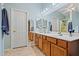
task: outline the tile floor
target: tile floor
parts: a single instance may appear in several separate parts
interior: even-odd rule
[[[13,49],[9,49],[4,52],[4,56],[46,56],[35,46],[34,46],[33,42],[30,42],[28,47],[24,47]]]

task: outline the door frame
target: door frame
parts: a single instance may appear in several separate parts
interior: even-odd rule
[[[21,10],[22,9],[11,8],[11,14],[10,12],[11,16],[11,19],[12,21],[12,16],[13,10],[17,10],[23,12],[27,13],[26,14],[26,37],[27,35],[26,40],[26,46],[28,46],[28,15],[27,11]],[[10,31],[10,41],[11,49],[13,49],[12,44],[11,34],[11,30]],[[10,22],[10,24],[11,24],[11,20]],[[10,30],[11,28],[11,27],[10,25]]]

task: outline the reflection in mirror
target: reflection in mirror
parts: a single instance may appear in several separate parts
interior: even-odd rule
[[[30,31],[34,31],[34,21],[32,20],[30,20]]]
[[[36,20],[36,30],[42,33],[46,33],[47,31],[47,20],[44,19],[44,18],[40,18],[42,19]]]
[[[69,22],[72,22],[73,28],[75,30],[75,32],[79,32],[79,20],[78,20],[79,19],[79,4],[76,3],[76,4],[71,3],[53,12],[52,12],[44,16],[42,19],[42,20],[39,19],[36,23],[37,23],[36,26],[37,28],[40,28],[42,32],[45,30],[41,29],[41,28],[44,28],[47,29],[45,31],[47,31],[47,32],[51,32],[52,31],[52,32],[58,32],[58,33],[61,33],[61,32],[68,32],[68,24]],[[46,20],[46,22],[44,21],[43,20]],[[40,24],[40,23],[42,23]],[[38,25],[39,24],[39,25]],[[46,24],[46,25],[45,24]],[[44,26],[45,25],[45,26]],[[40,30],[39,31],[40,31]]]
[[[67,32],[67,20],[60,20],[60,30],[61,28],[60,32]]]
[[[53,13],[51,13],[51,18],[52,28],[52,32],[67,32],[67,17],[63,14],[61,12],[57,12],[57,11]],[[62,25],[61,27],[62,20],[63,21],[64,21]],[[62,31],[61,29],[62,27]],[[65,21],[66,21],[66,22],[65,23]],[[64,25],[64,26],[63,27],[63,25]],[[64,29],[63,30],[63,28],[64,28]]]

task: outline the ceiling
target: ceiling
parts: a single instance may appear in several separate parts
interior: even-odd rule
[[[69,15],[71,11],[75,12],[73,11],[78,12],[79,12],[79,4],[77,3],[69,3],[68,5],[63,8],[62,8],[56,11],[62,13],[64,15],[69,16]]]

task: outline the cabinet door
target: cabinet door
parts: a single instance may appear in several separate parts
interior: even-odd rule
[[[39,47],[42,51],[42,35],[40,35],[39,40]]]
[[[35,32],[35,46],[36,44],[37,34]]]
[[[32,33],[30,31],[30,36],[31,36],[30,40],[32,41]]]
[[[32,32],[30,32],[30,39],[32,42]]]
[[[67,50],[57,46],[53,44],[51,44],[51,56],[66,56],[67,54]]]
[[[30,32],[28,32],[28,37],[30,41]]]
[[[39,44],[39,41],[38,34],[35,34],[35,44],[38,48]]]
[[[43,40],[43,52],[48,56],[50,56],[50,42],[44,39]]]
[[[35,33],[32,33],[32,40],[35,41]]]
[[[28,32],[29,40],[33,41],[32,40],[32,35],[30,31],[29,34]]]

